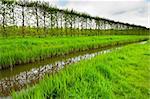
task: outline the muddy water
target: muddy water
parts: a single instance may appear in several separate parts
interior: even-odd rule
[[[0,93],[2,93],[2,95],[6,96],[10,95],[12,89],[13,90],[20,90],[25,87],[26,87],[27,84],[34,84],[38,82],[39,80],[43,78],[45,74],[49,74],[51,75],[57,72],[61,69],[64,68],[64,67],[74,63],[78,62],[82,60],[90,59],[98,55],[108,53],[114,50],[120,49],[122,47],[115,47],[117,48],[113,48],[105,50],[98,50],[88,51],[88,53],[86,53],[86,51],[77,56],[74,56],[74,54],[71,58],[71,55],[64,57],[62,57],[66,59],[62,59],[58,61],[59,60],[56,60],[60,58],[56,58],[56,59],[52,61],[53,60],[49,61],[52,63],[48,63],[44,65],[37,64],[40,66],[36,67],[34,67],[30,66],[33,68],[27,71],[20,72],[19,74],[12,76],[14,75],[10,75],[13,77],[10,77],[6,76],[6,77],[1,79],[0,82]],[[48,61],[47,59],[46,63]],[[43,62],[45,62],[44,60]],[[34,65],[36,65],[35,63]]]
[[[57,57],[49,58],[50,59],[45,59],[45,60],[34,63],[26,64],[18,65],[13,68],[8,69],[0,70],[0,80],[7,77],[12,77],[21,73],[21,72],[30,71],[31,69],[38,68],[42,66],[53,64],[56,64],[56,62],[60,62],[64,61],[64,62],[68,60],[69,59],[74,58],[78,56],[83,56],[87,54],[87,53],[90,54],[106,50],[106,49],[110,49],[110,47],[106,47],[106,48],[97,49],[85,51],[74,53],[70,53],[72,54]]]
[[[98,55],[99,55],[111,52],[119,49],[123,47],[119,45],[118,45],[111,47],[107,47],[99,49],[96,49],[88,51],[84,51],[76,53],[73,53],[66,56],[62,56],[53,58],[47,59],[43,61],[38,62],[30,64],[20,65],[17,66],[12,69],[2,70],[0,72],[0,93],[5,96],[11,95],[10,94],[12,89],[13,90],[20,90],[25,87],[26,87],[27,84],[33,84],[37,82],[44,77],[45,74],[52,74],[59,71],[61,69],[70,64],[72,64],[78,62],[82,60],[90,59]],[[145,42],[140,42],[140,44],[144,44],[147,42],[143,41]]]
[[[43,61],[36,62],[34,63],[26,64],[18,65],[13,68],[8,69],[0,70],[0,80],[7,77],[10,78],[8,77],[12,77],[21,73],[21,72],[30,71],[31,69],[38,68],[42,66],[48,65],[50,64],[54,64],[59,61],[66,61],[71,58],[84,55],[88,54],[97,53],[103,51],[107,49],[116,49],[114,48],[118,47],[122,45],[117,45],[115,46],[114,46],[96,49],[84,51],[79,52],[75,53],[72,53],[68,55],[56,57],[51,58],[43,60]],[[141,41],[143,42],[139,42],[142,44],[143,44],[147,41]]]

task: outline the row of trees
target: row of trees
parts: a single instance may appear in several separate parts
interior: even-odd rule
[[[41,28],[43,31],[43,33],[47,34],[50,29],[58,29],[67,33],[68,29],[72,32],[75,28],[76,29],[80,31],[85,30],[104,30],[113,29],[117,30],[132,29],[147,29],[147,28],[142,26],[125,23],[120,22],[116,22],[112,20],[102,18],[98,17],[94,17],[84,13],[79,13],[75,11],[71,10],[63,10],[53,7],[50,6],[49,3],[45,2],[35,1],[37,2],[20,1],[15,2],[14,0],[13,1],[7,0],[1,0],[0,3],[0,26],[3,31],[2,33],[7,36],[7,29],[11,27],[17,27],[21,28],[21,31],[22,35],[25,35],[25,29],[28,28],[34,28],[36,29],[36,33],[41,32]]]

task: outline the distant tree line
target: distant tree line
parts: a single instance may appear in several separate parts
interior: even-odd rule
[[[48,34],[49,30],[59,30],[61,35],[61,33],[71,33],[74,31],[91,31],[95,30],[98,32],[100,32],[102,30],[125,30],[134,29],[147,30],[147,28],[143,26],[131,24],[126,23],[118,22],[111,20],[103,18],[98,17],[94,17],[84,13],[79,13],[73,10],[69,10],[67,9],[65,10],[59,9],[55,7],[50,6],[50,4],[46,2],[42,2],[38,1],[34,2],[24,1],[26,0],[21,1],[7,0],[1,0],[0,3],[0,28],[2,32],[0,34],[7,36],[8,32],[6,32],[8,29],[13,28],[13,31],[17,31],[15,29],[19,28],[17,27],[21,28],[19,32],[24,36],[26,33],[27,32],[32,32],[36,34],[34,35],[41,33]],[[34,32],[32,31],[33,29],[34,31]],[[28,29],[29,31],[26,30]]]

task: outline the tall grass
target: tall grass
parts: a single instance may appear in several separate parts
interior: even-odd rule
[[[11,67],[15,64],[19,64],[28,63],[44,59],[48,57],[63,55],[79,51],[84,50],[86,50],[94,48],[99,48],[107,46],[111,46],[123,43],[138,41],[146,38],[148,37],[140,36],[92,36],[88,37],[88,36],[75,37],[71,37],[67,36],[68,37],[55,37],[39,38],[33,37],[19,38],[21,37],[15,38],[0,38],[0,68],[6,68]]]
[[[11,36],[37,36],[37,37],[40,36],[69,36],[67,35],[73,36],[77,36],[84,35],[88,36],[105,35],[150,35],[149,30],[136,29],[132,29],[118,30],[117,29],[115,30],[111,29],[105,30],[91,29],[93,30],[87,29],[81,29],[83,30],[77,29],[73,29],[67,28],[63,29],[59,28],[50,28],[46,30],[46,35],[44,29],[42,28],[38,28],[38,32],[37,33],[37,28],[29,27],[24,27],[24,34],[22,34],[22,29],[21,27],[13,26],[8,26],[10,27],[6,27],[6,33],[8,37]],[[0,29],[0,37],[4,36],[2,35],[3,31],[4,30]]]
[[[104,99],[108,98],[115,99],[129,99],[133,98],[140,99],[148,99],[149,97],[149,90],[150,86],[149,85],[150,81],[148,80],[150,77],[149,73],[150,55],[149,49],[150,43],[149,44],[139,45],[141,44],[136,44],[127,46],[122,49],[103,55],[94,58],[90,60],[86,60],[69,66],[58,73],[54,75],[51,75],[46,77],[38,84],[33,87],[29,87],[28,89],[13,93],[12,95],[14,99],[43,99],[58,98],[62,99],[77,98],[79,99],[84,98],[100,98]]]

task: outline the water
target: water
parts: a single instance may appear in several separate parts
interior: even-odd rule
[[[108,53],[114,50],[121,48],[122,47],[115,47],[117,48],[106,49],[108,50],[104,50],[98,51],[100,50],[93,50],[91,53],[90,50],[87,54],[86,52],[80,53],[80,55],[76,56],[73,55],[71,58],[71,55],[70,55],[66,57],[63,57],[66,59],[62,59],[58,61],[57,62],[58,57],[57,59],[56,57],[56,61],[51,61],[51,63],[48,63],[44,65],[41,65],[37,64],[40,66],[36,67],[32,67],[32,64],[31,67],[33,68],[27,71],[20,72],[20,73],[16,75],[11,75],[9,78],[6,74],[5,76],[7,77],[1,79],[0,82],[0,93],[3,93],[3,95],[7,95],[6,96],[10,94],[12,89],[17,90],[19,90],[25,87],[26,87],[27,84],[34,84],[38,82],[38,81],[44,77],[44,75],[48,74],[52,74],[59,71],[60,69],[64,68],[64,67],[74,63],[78,62],[82,60],[90,59],[98,55]],[[11,70],[12,72],[10,73],[14,74],[16,73],[12,70]],[[47,59],[46,63],[48,61]],[[29,67],[30,69],[30,64]]]
[[[49,64],[53,64],[59,61],[66,61],[68,59],[75,57],[84,55],[88,53],[89,54],[90,54],[102,51],[103,50],[110,48],[111,47],[107,47],[107,48],[96,49],[92,50],[84,51],[76,53],[72,53],[68,55],[56,57],[51,58],[43,60],[44,61],[41,61],[33,63],[19,65],[15,66],[12,68],[0,70],[0,80],[7,77],[12,77],[21,73],[22,72],[29,71],[34,68],[38,68],[42,66],[48,65]]]
[[[78,53],[74,53],[64,56],[55,57],[48,59],[39,62],[27,64],[15,66],[15,67],[11,69],[1,70],[0,71],[0,84],[1,88],[0,89],[0,93],[3,93],[5,95],[9,95],[10,90],[12,89],[19,90],[26,86],[26,84],[31,84],[35,83],[40,80],[40,79],[44,77],[45,74],[49,74],[57,72],[64,67],[74,63],[78,62],[82,60],[90,59],[98,55],[99,55],[111,52],[118,49],[123,48],[119,45],[111,47],[109,47],[98,49],[91,50],[79,52]],[[147,42],[143,41],[145,42],[140,42],[140,44],[144,44]]]
[[[88,50],[85,51],[72,53],[68,55],[55,57],[43,60],[43,61],[36,62],[34,63],[24,64],[18,65],[12,68],[1,70],[0,71],[0,80],[5,78],[8,77],[12,77],[21,73],[21,72],[30,71],[31,69],[38,68],[42,66],[42,67],[46,65],[53,64],[54,64],[59,61],[65,61],[69,59],[74,57],[83,56],[87,54],[87,55],[90,54],[97,53],[103,51],[107,49],[111,49],[109,48],[114,49],[116,49],[114,48],[121,46],[119,45],[115,46],[113,46],[113,48],[112,47],[108,47],[97,49],[90,50],[86,51]],[[143,41],[141,42],[140,43],[140,44],[144,44],[148,41]]]

